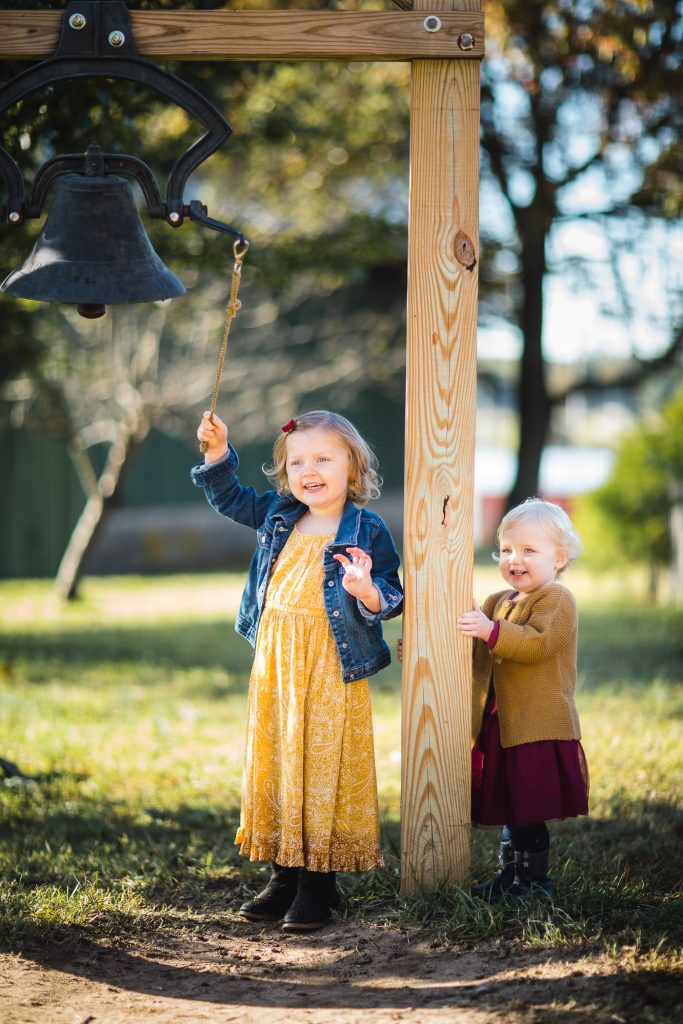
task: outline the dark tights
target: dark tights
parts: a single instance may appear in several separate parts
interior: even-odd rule
[[[545,823],[540,823],[517,828],[504,827],[500,837],[503,842],[511,841],[513,850],[520,852],[525,850],[531,853],[538,853],[546,851],[550,845],[550,839],[549,832]]]

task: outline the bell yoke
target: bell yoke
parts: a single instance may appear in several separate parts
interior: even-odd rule
[[[44,228],[26,262],[7,276],[0,288],[13,296],[41,301],[76,304],[81,315],[92,319],[103,315],[107,304],[146,302],[178,297],[187,291],[181,280],[164,265],[145,233],[126,175],[139,183],[149,214],[178,228],[186,217],[211,229],[226,233],[245,246],[246,238],[234,228],[208,216],[206,207],[196,199],[184,204],[184,188],[189,175],[227,140],[232,130],[220,112],[194,88],[168,72],[140,58],[135,47],[128,10],[122,0],[78,0],[65,9],[58,46],[51,58],[21,73],[0,89],[0,114],[30,94],[57,81],[84,78],[126,79],[156,91],[186,111],[207,130],[177,161],[169,175],[165,202],[149,167],[137,157],[105,153],[95,144],[83,155],[61,155],[46,162],[37,173],[29,199],[25,200],[21,170],[7,151],[0,146],[0,174],[7,191],[6,221],[17,226],[27,219],[40,217],[48,188],[55,182],[55,194]]]

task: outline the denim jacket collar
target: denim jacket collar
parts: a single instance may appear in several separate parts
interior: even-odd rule
[[[351,501],[347,500],[342,515],[334,542],[332,546],[358,546],[358,537],[361,518],[361,509],[353,504]]]
[[[345,504],[335,538],[331,546],[358,546],[358,537],[362,510],[347,499]],[[295,499],[290,498],[288,504],[274,512],[273,520],[281,519],[285,526],[292,528],[298,520],[302,518],[308,507]]]

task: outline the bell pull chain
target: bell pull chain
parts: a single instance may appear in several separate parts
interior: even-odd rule
[[[243,238],[236,240],[233,246],[234,261],[231,284],[230,296],[226,307],[224,331],[217,368],[209,418],[212,423],[217,402],[224,362],[227,350],[228,340],[232,321],[241,307],[241,303],[238,298],[238,293],[241,280],[242,264],[249,248],[249,242]],[[202,440],[199,444],[199,450],[203,455],[208,449],[208,443]]]

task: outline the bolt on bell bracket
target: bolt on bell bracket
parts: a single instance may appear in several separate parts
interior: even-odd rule
[[[140,58],[135,47],[129,13],[123,0],[72,0],[64,11],[59,41],[53,56],[21,73],[0,88],[0,113],[40,88],[57,81],[78,78],[118,78],[132,81],[156,91],[183,109],[207,130],[175,163],[169,175],[165,201],[163,201],[152,170],[138,157],[99,153],[99,147],[91,147],[85,155],[68,154],[48,160],[37,172],[28,202],[20,169],[10,154],[0,145],[0,178],[5,182],[7,197],[4,219],[14,224],[40,216],[47,189],[55,178],[66,174],[85,173],[88,160],[97,157],[105,173],[119,173],[132,177],[140,184],[150,216],[164,220],[178,228],[186,217],[211,229],[229,234],[243,245],[247,239],[235,228],[207,216],[206,207],[195,199],[186,205],[183,198],[185,184],[191,173],[227,140],[233,131],[220,112],[194,88],[169,72]]]

